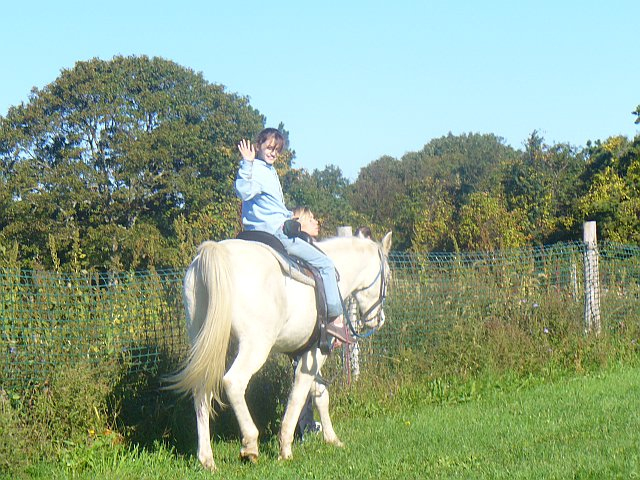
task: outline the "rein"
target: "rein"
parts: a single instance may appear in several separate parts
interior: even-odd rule
[[[366,290],[374,286],[380,277],[380,291],[377,299],[374,303],[368,310],[361,315],[366,320],[369,314],[379,306],[382,308],[386,299],[386,281],[385,262],[380,249],[378,249],[378,252],[380,260],[380,268],[377,274],[371,283],[367,286],[353,291],[350,296],[352,296],[356,293]],[[344,315],[352,335],[358,338],[367,338],[374,334],[378,330],[378,326],[369,329],[366,333],[362,334],[356,331],[349,311],[345,306],[344,300],[342,300]]]

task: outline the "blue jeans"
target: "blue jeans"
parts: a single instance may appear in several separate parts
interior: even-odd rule
[[[289,254],[302,259],[318,269],[323,280],[328,310],[329,319],[343,314],[342,303],[338,287],[335,267],[331,259],[323,253],[302,239],[298,238],[291,239],[284,234],[281,227],[274,234],[282,243],[285,249]]]

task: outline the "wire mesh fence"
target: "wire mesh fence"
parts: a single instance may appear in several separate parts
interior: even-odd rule
[[[103,274],[97,273],[72,275],[38,271],[25,272],[6,269],[0,271],[0,364],[2,368],[0,387],[7,389],[19,388],[43,382],[56,368],[71,367],[80,359],[92,359],[98,361],[108,358],[124,359],[131,364],[132,369],[153,367],[162,357],[180,356],[186,347],[184,342],[181,291],[182,272],[172,271],[117,274]]]
[[[385,309],[391,320],[367,343],[360,346],[360,356],[365,364],[397,359],[407,350],[417,353],[433,347],[456,323],[477,321],[535,326],[543,333],[548,333],[558,326],[555,322],[560,315],[588,333],[593,333],[594,304],[598,307],[598,329],[619,330],[638,323],[640,311],[640,247],[607,243],[596,248],[578,242],[514,250],[478,253],[435,253],[417,254],[395,253],[391,256],[394,278],[392,291]],[[595,263],[590,255],[597,254]]]
[[[392,252],[390,256],[393,278],[386,305],[387,323],[378,333],[361,342],[359,360],[367,365],[395,358],[406,350],[418,352],[431,346],[456,323],[473,320],[509,322],[536,317],[541,328],[553,328],[544,322],[550,304],[573,321],[585,326],[585,297],[596,295],[602,329],[614,329],[638,322],[640,311],[640,247],[611,244],[599,245],[597,271],[586,260],[586,244],[576,242],[515,250],[480,253],[418,253]],[[87,273],[74,275],[37,271],[26,272],[0,268],[0,387],[9,390],[43,382],[57,368],[71,367],[80,359],[118,358],[127,361],[133,370],[154,368],[160,360],[181,358],[187,349],[182,297],[182,271],[155,271],[118,274]],[[598,292],[587,292],[593,276],[597,278]]]

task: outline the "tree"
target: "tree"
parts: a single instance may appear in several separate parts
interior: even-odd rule
[[[577,201],[584,187],[579,177],[584,170],[585,163],[583,153],[566,144],[548,145],[544,143],[544,139],[534,130],[527,142],[527,147],[520,157],[504,166],[501,182],[507,210],[525,212],[530,236],[535,243],[542,243],[572,237],[571,229],[574,225],[573,215]]]
[[[397,211],[397,200],[404,194],[405,182],[403,175],[401,162],[392,157],[383,156],[360,170],[358,177],[351,188],[348,197],[350,203],[353,209],[363,214],[374,223],[382,225],[392,225],[391,221]]]
[[[418,252],[431,251],[452,251],[458,249],[455,225],[455,217],[456,213],[455,200],[442,181],[427,177],[413,188],[404,199],[414,205],[404,205],[401,211],[408,212],[408,218],[402,222],[412,226],[411,239],[411,249]]]
[[[344,177],[340,168],[333,165],[329,165],[322,170],[315,169],[311,174],[304,169],[291,169],[283,179],[285,196],[291,210],[296,206],[307,206],[313,211],[315,216],[321,223],[321,236],[334,236],[338,226],[366,223],[361,215],[356,214],[347,199],[347,193],[350,186],[349,180]]]
[[[508,212],[502,199],[495,197],[483,192],[477,192],[468,196],[466,204],[461,208],[459,215],[458,240],[460,248],[465,250],[488,251],[510,248],[519,248],[524,246],[527,240],[522,212],[514,211]]]
[[[401,160],[384,157],[362,169],[354,185],[350,199],[355,209],[371,217],[375,222],[393,229],[395,248],[454,248],[455,239],[453,235],[457,213],[470,194],[478,191],[489,192],[493,189],[499,189],[500,173],[504,164],[516,157],[516,151],[504,145],[503,139],[492,135],[469,134],[457,136],[450,134],[427,143],[421,151],[406,153]]]
[[[54,235],[61,257],[71,254],[71,238],[80,238],[80,248],[88,254],[87,266],[114,264],[126,268],[157,264],[171,265],[176,255],[176,222],[181,221],[196,228],[193,239],[217,238],[234,233],[238,226],[237,203],[233,188],[237,164],[236,144],[239,138],[252,136],[264,126],[264,118],[250,106],[247,98],[225,92],[224,86],[207,83],[201,75],[167,60],[143,57],[115,57],[110,61],[94,60],[77,63],[73,69],[62,71],[58,79],[41,90],[34,89],[27,104],[10,108],[6,118],[0,116],[0,205],[2,209],[0,231],[6,242],[14,240],[25,247],[21,255],[34,261],[46,262],[50,235]]]
[[[406,167],[406,177],[411,178],[421,178],[432,177],[450,184],[448,188],[458,199],[462,205],[465,195],[478,191],[488,191],[495,187],[499,177],[500,170],[503,164],[512,160],[516,157],[516,151],[504,144],[504,139],[491,134],[464,134],[455,136],[450,133],[448,135],[432,140],[418,153],[405,155],[402,160]]]
[[[584,221],[593,220],[598,222],[600,238],[621,243],[640,243],[640,135],[631,142],[623,137],[612,137],[603,143],[599,143],[591,149],[592,159],[588,169],[589,187],[588,192],[581,198],[578,204],[577,213],[579,219]]]

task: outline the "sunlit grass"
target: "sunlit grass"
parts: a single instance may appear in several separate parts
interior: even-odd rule
[[[465,402],[408,402],[399,400],[396,405],[376,414],[363,416],[357,411],[336,417],[336,429],[348,446],[342,450],[324,444],[320,437],[312,437],[295,447],[293,461],[277,461],[278,447],[275,438],[268,438],[262,445],[262,454],[257,465],[241,463],[238,456],[240,446],[238,440],[214,441],[214,454],[219,470],[216,477],[228,479],[286,479],[299,478],[320,479],[349,478],[353,479],[460,478],[516,478],[529,479],[554,478],[638,478],[640,472],[640,369],[627,367],[594,374],[569,377],[519,388],[512,384],[506,389],[496,386]],[[189,479],[210,478],[211,473],[202,471],[194,455],[181,456],[159,445],[149,451],[128,450],[124,445],[103,446],[90,455],[93,460],[76,469],[62,464],[40,466],[30,472],[34,478],[182,478]]]

